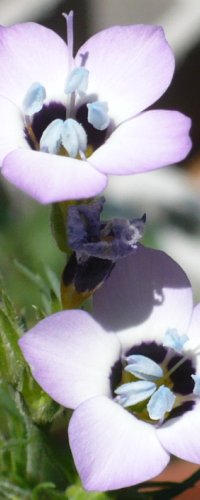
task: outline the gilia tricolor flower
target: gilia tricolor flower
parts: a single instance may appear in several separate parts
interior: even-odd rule
[[[3,175],[14,185],[42,203],[46,203],[70,199],[79,199],[94,196],[105,188],[107,181],[107,174],[131,174],[161,167],[184,158],[190,149],[191,142],[188,136],[191,121],[182,114],[174,111],[155,110],[143,111],[162,95],[169,85],[174,71],[174,56],[165,39],[162,28],[148,25],[116,26],[97,33],[86,42],[73,58],[73,16],[71,12],[66,18],[68,30],[68,45],[52,31],[35,23],[18,24],[7,28],[0,27],[0,58],[1,64],[0,87],[0,112],[1,134],[0,157]]]
[[[83,311],[77,310],[61,312],[44,319],[20,340],[20,346],[35,378],[45,391],[61,404],[75,410],[69,424],[69,440],[75,463],[85,488],[89,490],[105,490],[121,488],[139,483],[154,477],[166,467],[171,453],[183,459],[200,464],[200,448],[199,444],[200,426],[200,347],[199,343],[200,305],[193,309],[191,286],[184,272],[171,258],[159,251],[146,249],[141,246],[136,252],[118,261],[112,273],[95,297],[95,319]]]
[[[137,242],[143,235],[146,216],[136,219],[115,218],[106,220],[100,218],[105,199],[103,197],[88,204],[71,205],[68,209],[67,220],[67,238],[69,246],[73,252],[67,262],[62,277],[62,283],[61,290],[62,302],[66,309],[77,307],[99,287],[109,275],[118,259],[137,251]]]

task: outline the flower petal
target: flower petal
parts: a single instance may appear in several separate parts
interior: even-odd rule
[[[192,316],[188,331],[187,330],[187,335],[189,338],[189,340],[186,345],[185,350],[189,352],[193,351],[196,355],[195,366],[197,375],[200,376],[200,303],[194,307]]]
[[[88,490],[104,491],[126,487],[139,483],[154,477],[164,469],[169,460],[169,456],[160,445],[156,437],[156,432],[154,427],[138,420],[132,415],[117,404],[105,397],[91,398],[77,408],[72,417],[69,426],[69,439],[76,467],[79,473],[84,486]]]
[[[22,117],[19,108],[7,99],[0,97],[0,165],[7,154],[11,151],[17,148],[25,148],[29,149],[24,133],[24,125]]]
[[[21,106],[26,93],[34,82],[38,82],[45,87],[48,96],[52,98],[61,95],[64,95],[64,85],[68,70],[68,51],[67,46],[61,38],[51,30],[35,23],[23,23],[14,25],[10,27],[0,27],[0,56],[1,62],[0,85],[0,95],[7,97],[12,101]]]
[[[182,459],[196,463],[200,464],[200,448],[199,444],[200,426],[200,403],[197,404],[193,410],[186,412],[185,414],[178,418],[171,420],[158,429],[157,430],[157,434],[159,439],[161,443],[168,452]]]
[[[200,303],[196,305],[193,311],[193,313],[188,331],[187,330],[187,334],[190,340],[198,345],[200,344]]]
[[[94,295],[94,305],[95,317],[106,330],[117,332],[124,349],[129,349],[135,344],[145,341],[155,341],[162,342],[167,329],[171,328],[175,328],[182,333],[186,331],[192,314],[192,292],[189,280],[179,265],[163,252],[143,247],[139,245],[135,253],[118,261],[109,277],[98,291]]]
[[[129,174],[143,172],[165,166],[183,159],[188,153],[191,147],[191,141],[188,134],[191,124],[191,120],[183,114],[175,111],[152,110],[143,113],[135,118],[124,123],[115,130],[103,146],[97,149],[89,159],[90,163],[94,165],[100,171],[112,174]]]
[[[34,377],[41,387],[54,399],[61,404],[70,408],[74,408],[84,400],[96,395],[105,394],[110,396],[111,392],[110,385],[110,375],[112,367],[119,358],[120,354],[120,345],[116,335],[107,335],[102,329],[85,311],[74,310],[60,312],[50,316],[41,321],[19,340],[19,344],[26,360],[30,365]]]
[[[170,84],[174,70],[174,57],[171,50],[166,41],[162,28],[157,26],[143,25],[136,25],[134,26],[116,26],[105,30],[98,33],[89,39],[79,50],[76,57],[76,61],[77,65],[84,65],[89,71],[88,87],[87,92],[91,94],[97,94],[99,100],[108,102],[109,116],[113,119],[116,124],[137,114],[153,103],[160,97]]]
[[[97,171],[85,161],[29,150],[18,149],[8,154],[3,163],[2,173],[7,180],[36,200],[44,204],[64,200],[86,198],[98,194],[106,187],[107,179],[105,175]]]

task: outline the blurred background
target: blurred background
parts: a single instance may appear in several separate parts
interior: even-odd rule
[[[162,98],[156,103],[155,107],[179,110],[191,117],[193,121],[192,132],[193,148],[189,156],[181,165],[168,167],[148,174],[128,177],[110,177],[109,185],[107,189],[108,212],[113,215],[139,216],[147,212],[147,225],[144,243],[164,250],[177,260],[183,267],[192,281],[196,299],[200,298],[200,165],[200,0],[125,0],[68,0],[63,1],[55,0],[0,0],[0,23],[7,26],[16,22],[35,21],[50,27],[66,39],[66,28],[64,19],[61,14],[73,9],[75,13],[75,44],[77,49],[88,36],[106,27],[119,23],[123,24],[140,23],[160,24],[164,27],[167,39],[175,52],[176,60],[176,70],[172,84]],[[32,310],[32,305],[40,300],[37,288],[20,274],[14,263],[14,259],[18,259],[23,265],[27,265],[34,272],[42,271],[43,263],[47,263],[59,276],[64,264],[64,256],[58,251],[51,235],[49,220],[50,207],[42,207],[19,192],[2,180],[0,196],[0,246],[1,268],[7,286],[18,307]]]

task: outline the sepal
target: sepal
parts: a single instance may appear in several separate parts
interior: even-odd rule
[[[71,200],[73,201],[66,201],[52,204],[51,217],[50,221],[51,223],[51,228],[53,236],[57,244],[58,248],[68,256],[70,256],[72,252],[72,249],[69,243],[68,238],[68,212],[70,207],[78,205],[84,201]],[[93,199],[85,199],[84,204],[87,205],[91,203]]]
[[[67,220],[68,210],[69,206],[70,206],[76,202],[59,202],[61,203],[56,203],[52,204],[51,217],[50,221],[51,223],[51,227],[52,233],[57,245],[60,250],[70,256],[71,252],[71,251],[70,247],[68,243],[67,230]]]

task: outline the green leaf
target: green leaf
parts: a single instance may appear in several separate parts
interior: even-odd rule
[[[35,273],[29,269],[29,268],[20,262],[16,259],[14,260],[14,264],[17,270],[30,281],[36,285],[39,289],[44,291],[45,289],[45,287],[44,282],[42,278],[39,274]]]
[[[19,317],[17,315],[15,307],[7,293],[5,289],[4,283],[2,278],[0,275],[0,309],[4,311],[5,314],[13,325],[13,326],[20,337],[22,330]]]
[[[3,499],[12,500],[31,500],[31,498],[29,495],[29,491],[17,486],[8,480],[2,477],[1,479],[0,477],[0,494],[1,494],[0,498],[3,500]]]
[[[24,370],[25,362],[20,349],[18,345],[19,335],[19,331],[18,326],[16,328],[6,314],[3,309],[0,309],[0,357],[1,361],[0,370],[1,378],[11,384],[18,387],[19,390],[22,385],[23,371]]]
[[[58,491],[53,483],[41,483],[34,488],[32,492],[32,500],[66,500],[66,498],[65,494]]]
[[[46,264],[44,264],[44,268],[45,276],[49,285],[51,291],[52,290],[54,293],[56,298],[59,299],[60,299],[60,282],[55,272]]]
[[[44,318],[44,317],[62,309],[61,305],[60,292],[60,287],[59,280],[56,274],[47,264],[43,264],[43,269],[44,277],[32,271],[26,266],[15,260],[15,266],[22,275],[24,276],[37,287],[40,293],[40,299],[42,304],[41,308],[34,305],[32,306],[36,313],[36,321]]]
[[[110,497],[105,493],[92,492],[90,493],[84,490],[81,485],[73,485],[66,489],[66,496],[67,500],[108,500]]]

